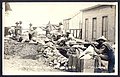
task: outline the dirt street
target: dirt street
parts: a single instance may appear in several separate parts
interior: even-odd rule
[[[18,59],[12,58],[14,59],[4,59],[4,73],[7,74],[22,74],[22,72],[26,73],[26,74],[30,72],[37,72],[41,73],[42,72],[63,72],[61,70],[55,69],[52,67],[48,66],[45,64],[44,63],[41,59],[36,60],[28,59]]]
[[[34,72],[34,73],[49,72],[62,72],[62,70],[55,69],[52,67],[46,64],[48,62],[45,62],[45,59],[40,55],[39,54],[36,58],[37,51],[36,50],[38,46],[37,45],[25,43],[26,44],[16,43],[18,42],[11,40],[13,41],[7,42],[3,45],[5,45],[4,48],[5,48],[4,51],[5,55],[4,53],[3,66],[3,74],[23,74],[21,73],[28,74],[26,73],[30,74]]]

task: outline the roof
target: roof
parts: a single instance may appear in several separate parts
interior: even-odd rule
[[[95,5],[81,10],[79,11],[85,11],[89,10],[102,6],[112,6],[112,4],[97,4],[99,5]]]

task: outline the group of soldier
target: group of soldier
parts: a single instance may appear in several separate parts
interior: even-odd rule
[[[106,42],[108,40],[103,36],[101,37],[96,40],[97,44],[89,43],[87,47],[85,45],[85,41],[83,41],[79,39],[74,38],[70,32],[69,31],[69,30],[65,32],[62,31],[60,25],[63,25],[59,23],[59,26],[53,31],[49,31],[48,26],[45,28],[46,33],[46,37],[44,41],[44,45],[43,49],[39,49],[41,50],[39,51],[43,53],[45,57],[50,57],[50,55],[52,59],[53,57],[53,55],[57,55],[62,56],[63,60],[64,58],[63,62],[64,60],[63,64],[66,65],[66,61],[67,62],[69,57],[68,52],[66,49],[70,49],[73,45],[75,45],[79,43],[82,44],[80,43],[84,44],[84,47],[79,47],[80,49],[84,51],[84,49],[85,51],[90,44],[94,49],[97,54],[97,55],[100,59],[99,59],[101,63],[102,67],[103,66],[105,65],[101,62],[101,58],[103,60],[109,61],[108,62],[108,72],[110,73],[114,71],[115,59],[113,48]],[[34,28],[33,29],[32,24],[28,24],[30,25],[28,33],[29,41],[31,41],[31,40],[35,42],[37,42],[37,40],[33,37],[36,37],[36,32]],[[11,36],[15,36],[17,34],[14,34],[15,32],[14,28],[12,26],[10,30],[9,31],[9,32]],[[55,63],[56,59],[53,59],[48,62],[50,62],[54,61]],[[59,65],[55,65],[58,66],[60,67],[60,64],[57,64]],[[18,26],[17,22],[16,25]],[[56,57],[59,58],[61,57]],[[21,25],[21,22],[20,23]]]
[[[98,60],[101,64],[100,69],[101,67],[105,67],[105,66],[102,61],[103,60],[108,61],[108,72],[110,73],[114,72],[115,59],[114,52],[114,51],[111,45],[107,42],[106,43],[107,39],[103,36],[102,36],[97,39],[96,40],[96,44],[92,43],[87,43],[87,46],[85,46],[86,45],[85,41],[83,41],[79,39],[74,38],[70,32],[68,31],[67,30],[65,34],[59,34],[59,33],[55,35],[53,33],[52,36],[50,33],[49,37],[48,36],[46,41],[45,39],[45,43],[51,42],[51,44],[52,42],[54,46],[54,44],[58,47],[56,47],[60,54],[62,54],[64,57],[69,58],[68,50],[65,49],[69,49],[73,50],[70,48],[74,48],[71,46],[77,45],[75,44],[82,43],[80,44],[78,45],[81,46],[79,45],[84,44],[84,46],[85,47],[78,47],[83,51],[87,49],[90,45],[94,48],[94,51],[98,54],[96,55],[92,54],[93,56],[97,56],[98,58]],[[69,51],[72,53],[74,53],[74,49],[73,51]],[[50,36],[51,35],[51,38]]]

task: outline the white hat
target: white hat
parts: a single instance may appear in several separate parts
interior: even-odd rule
[[[96,41],[100,40],[104,40],[104,41],[108,40],[103,36],[101,37],[99,37]]]
[[[68,31],[67,29],[66,33],[70,33],[69,29]]]
[[[12,30],[16,28],[15,27],[11,27]]]
[[[57,33],[57,35],[63,35],[61,33]]]
[[[44,41],[50,41],[47,37]]]
[[[34,40],[36,40],[36,37],[31,38]]]

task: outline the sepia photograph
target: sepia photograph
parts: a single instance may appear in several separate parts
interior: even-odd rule
[[[2,2],[2,41],[2,74],[5,75],[118,75],[118,3],[116,2]]]

